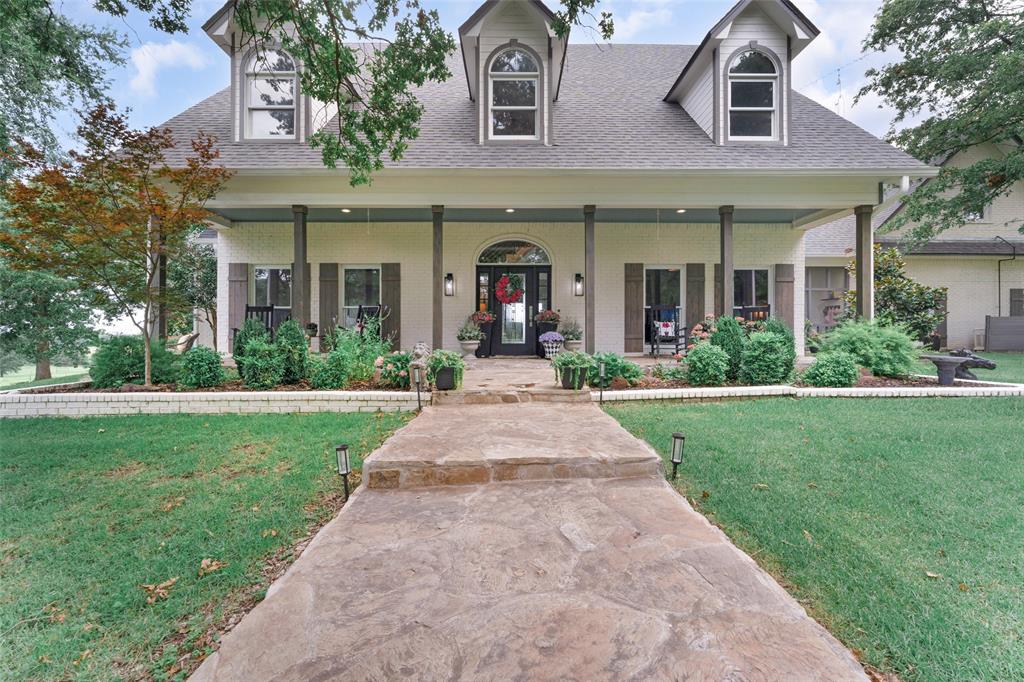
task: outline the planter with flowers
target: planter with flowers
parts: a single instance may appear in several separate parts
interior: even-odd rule
[[[579,351],[581,347],[583,334],[582,330],[576,321],[570,319],[561,324],[561,333],[565,340],[565,349],[568,351]]]
[[[539,340],[544,351],[544,357],[551,359],[555,358],[562,350],[564,341],[564,337],[556,331],[549,331],[540,335]]]
[[[585,383],[590,369],[594,364],[593,358],[585,353],[567,350],[556,355],[552,362],[555,373],[556,383],[560,383],[563,389],[580,390]]]
[[[483,332],[471,318],[467,318],[458,331],[456,336],[462,348],[463,353],[463,357],[468,358],[474,356],[480,345],[483,336]]]
[[[470,316],[470,320],[476,324],[482,333],[479,346],[476,350],[476,357],[484,358],[492,355],[491,345],[493,338],[493,326],[497,316],[492,312],[488,310],[476,311]]]
[[[438,349],[433,351],[427,361],[427,371],[428,379],[439,391],[453,390],[461,386],[465,364],[458,352]]]
[[[541,312],[534,316],[534,321],[536,324],[536,333],[541,336],[548,332],[553,332],[557,331],[560,320],[560,316],[557,311],[548,309]],[[545,354],[542,343],[538,337],[537,348],[537,354],[545,358]]]

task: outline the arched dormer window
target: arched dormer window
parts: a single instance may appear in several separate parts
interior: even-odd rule
[[[538,94],[540,71],[537,61],[530,53],[522,49],[514,47],[500,52],[492,61],[489,72],[490,114],[491,136],[498,139],[534,139],[538,138],[539,120]]]
[[[778,119],[778,70],[773,60],[762,52],[750,49],[736,56],[729,70],[728,87],[728,122],[729,140],[772,140],[777,137]]]
[[[296,66],[292,57],[281,50],[262,50],[253,54],[246,67],[245,113],[246,119],[246,136],[255,139],[295,139],[296,107]]]

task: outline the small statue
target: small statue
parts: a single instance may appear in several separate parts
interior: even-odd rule
[[[949,351],[949,356],[967,358],[967,360],[956,367],[955,374],[955,379],[978,380],[978,377],[970,370],[978,368],[992,370],[996,369],[996,363],[978,356],[971,351],[965,348]]]
[[[418,367],[425,372],[427,365],[427,360],[431,354],[431,350],[429,346],[423,342],[419,342],[414,345],[411,356],[410,363],[410,368]]]

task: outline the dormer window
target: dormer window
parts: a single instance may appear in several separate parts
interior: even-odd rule
[[[491,136],[500,139],[538,139],[538,89],[540,70],[536,59],[527,51],[517,48],[510,48],[498,54],[492,61],[489,76]]]
[[[774,140],[777,136],[777,93],[778,71],[773,60],[760,51],[750,50],[742,53],[735,58],[729,70],[728,90],[729,140]]]
[[[254,53],[247,66],[246,73],[246,136],[255,139],[295,139],[296,99],[296,67],[292,57],[280,50],[264,50]]]

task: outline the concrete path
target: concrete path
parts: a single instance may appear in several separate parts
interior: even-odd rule
[[[865,680],[864,673],[851,654],[816,622],[772,579],[670,488],[659,474],[643,473],[629,477],[577,477],[560,480],[514,480],[426,487],[361,488],[334,520],[324,527],[295,564],[192,677],[194,681],[317,680]],[[594,406],[546,405],[545,410],[570,410],[580,429],[543,432],[540,419],[528,410],[532,405],[443,407],[416,419],[366,462],[369,470],[379,455],[392,463],[407,445],[424,464],[436,453],[438,468],[463,465],[445,461],[443,443],[467,458],[492,424],[504,439],[508,420],[531,418],[520,447],[538,459],[576,451],[582,433],[614,434],[612,445],[622,456],[644,461],[652,452]],[[443,432],[424,436],[425,425]]]

